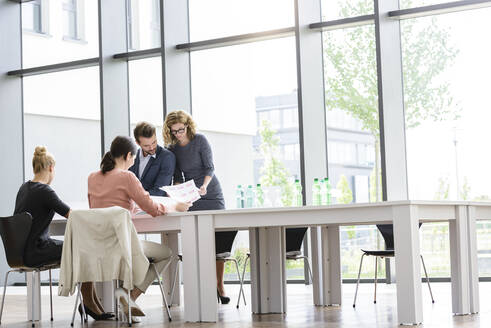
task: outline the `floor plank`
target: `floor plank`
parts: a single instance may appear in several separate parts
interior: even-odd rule
[[[376,327],[397,327],[395,285],[379,284],[377,290],[377,304],[373,304],[373,284],[361,284],[356,309],[352,308],[355,284],[343,284],[343,305],[339,307],[316,307],[312,305],[312,287],[292,283],[288,288],[288,314],[252,315],[250,311],[250,285],[246,286],[247,307],[242,304],[238,310],[235,306],[239,289],[237,285],[226,285],[232,300],[230,305],[219,305],[219,323],[183,323],[183,308],[179,307],[172,307],[173,320],[170,324],[161,306],[161,298],[157,286],[152,286],[138,302],[146,314],[141,323],[134,326],[157,327],[224,327],[228,328],[245,327],[341,327],[345,328]],[[451,311],[451,292],[449,283],[433,283],[432,286],[436,303],[432,304],[427,288],[423,285],[424,323],[423,327],[457,327],[470,328],[491,326],[491,309],[487,307],[491,300],[491,282],[481,282],[480,287],[482,313],[469,316],[452,316]],[[2,325],[11,328],[29,328],[31,323],[26,321],[26,304],[25,287],[8,287]],[[42,287],[43,307],[43,320],[36,326],[44,328],[69,327],[75,297],[54,297],[55,318],[54,322],[49,322],[49,287]],[[123,326],[115,321],[104,321],[96,322],[89,319],[89,327],[109,328]],[[78,316],[75,327],[80,327],[80,320]]]

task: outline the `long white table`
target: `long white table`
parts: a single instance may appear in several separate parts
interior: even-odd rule
[[[177,251],[177,231],[182,232],[182,240],[185,320],[192,322],[217,322],[215,247],[214,230],[231,229],[248,229],[250,233],[251,263],[252,312],[257,313],[285,313],[287,309],[285,264],[284,227],[311,226],[312,254],[312,263],[314,278],[313,299],[314,305],[327,306],[341,304],[341,283],[339,225],[377,224],[394,223],[397,282],[397,304],[398,322],[402,324],[418,324],[423,322],[418,222],[448,221],[450,226],[452,298],[452,312],[457,315],[479,312],[477,258],[475,238],[475,219],[491,219],[491,204],[462,202],[396,201],[381,203],[258,209],[248,209],[176,213],[155,218],[135,218],[134,223],[138,232],[161,233],[173,250]],[[62,229],[63,221],[55,220],[52,225],[53,231]]]

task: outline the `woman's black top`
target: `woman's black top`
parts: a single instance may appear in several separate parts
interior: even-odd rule
[[[47,184],[36,182],[28,181],[20,187],[17,195],[14,214],[18,214],[24,212],[30,213],[33,219],[24,254],[24,260],[28,266],[33,266],[51,259],[55,255],[49,250],[59,243],[48,236],[49,226],[55,213],[65,216],[69,213],[70,209],[65,203],[61,201],[53,189]]]

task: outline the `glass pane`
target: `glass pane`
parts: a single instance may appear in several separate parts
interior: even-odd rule
[[[322,20],[324,21],[335,20],[344,18],[353,17],[372,14],[374,13],[374,0],[322,0],[321,6],[322,8]]]
[[[435,200],[466,200],[489,201],[491,197],[488,182],[491,178],[488,166],[491,156],[488,151],[483,151],[482,142],[491,137],[489,122],[491,118],[489,92],[491,65],[489,61],[490,43],[482,42],[487,36],[486,31],[491,28],[490,16],[491,8],[482,9],[401,21],[406,126],[408,179],[410,199]],[[487,241],[489,234],[489,222],[480,222],[478,226],[478,238],[479,270],[481,275],[491,275],[491,270],[488,265],[489,245]],[[449,266],[434,268],[433,263],[427,261],[428,270],[449,276]],[[437,253],[448,252],[448,243],[437,243],[431,251]]]
[[[292,179],[300,177],[299,152],[298,119],[295,43],[293,37],[223,48],[213,49],[191,53],[193,116],[197,123],[199,130],[207,136],[212,146],[216,174],[221,183],[227,208],[236,208],[236,185],[251,186],[261,183],[265,196],[264,206],[280,206],[292,203]],[[241,267],[248,248],[248,233],[242,231],[237,234],[232,252],[238,259]],[[289,261],[287,273],[289,279],[303,278],[303,261]],[[226,280],[237,280],[234,267],[227,265],[225,275]],[[269,133],[274,137],[268,142],[261,136]],[[249,268],[244,276],[249,279]]]
[[[89,68],[34,76],[24,78],[24,127],[25,149],[25,173],[26,179],[32,179],[32,156],[37,145],[45,145],[54,156],[56,160],[56,176],[52,184],[53,188],[62,200],[69,203],[78,202],[87,202],[87,178],[89,173],[98,169],[101,157],[100,107],[99,88],[99,70],[97,66]]]
[[[68,17],[68,13],[63,7],[68,5],[61,1],[50,1],[48,6],[47,1],[42,3],[40,11],[41,23],[40,31],[42,30],[43,34],[36,34],[23,30],[22,40],[23,60],[23,68],[40,66],[89,58],[97,57],[99,53],[98,41],[98,10],[97,1],[83,1],[79,4],[83,7],[84,14],[78,18],[84,20],[78,25],[83,26],[84,31],[76,31],[76,17]],[[77,37],[83,36],[82,40],[76,42],[64,40],[64,36]],[[23,28],[29,29],[29,25],[23,21]],[[22,3],[23,10],[30,3]],[[70,13],[75,15],[75,12]]]
[[[329,178],[332,189],[332,201],[338,203],[382,201],[380,174],[381,170],[380,158],[378,101],[374,26],[364,26],[355,28],[324,32],[324,50],[327,130],[328,142]]]
[[[455,1],[450,0],[444,1],[446,0],[401,0],[399,1],[400,5],[400,9],[404,9],[418,7],[443,3],[453,2]]]
[[[282,126],[281,116],[283,111],[292,109],[297,113],[295,44],[293,37],[276,40],[196,52],[192,53],[192,83],[193,115],[199,127],[209,138],[213,148],[217,175],[220,179],[224,192],[227,208],[236,208],[235,193],[237,185],[247,186],[261,183],[265,187],[271,185],[279,186],[283,194],[282,200],[273,192],[267,200],[278,205],[291,203],[292,180],[300,175],[299,158],[294,155],[293,159],[285,160],[284,145],[298,145],[298,125],[287,129]],[[262,140],[261,133],[273,133],[275,137],[268,143]],[[272,160],[280,160],[280,167],[273,169]],[[236,159],[233,163],[228,159],[232,156]]]
[[[162,74],[161,58],[156,56],[155,58],[129,61],[129,82],[130,104],[130,119],[132,130],[139,121],[146,121],[153,124],[157,127],[157,135],[158,143],[163,146],[162,134],[163,118]]]
[[[194,41],[217,38],[228,36],[269,30],[295,26],[294,15],[294,4],[292,0],[251,0],[247,1],[241,0],[210,0],[206,1],[198,0],[189,0],[190,40]]]
[[[139,50],[160,47],[160,0],[127,0],[128,20],[128,44],[129,50]]]

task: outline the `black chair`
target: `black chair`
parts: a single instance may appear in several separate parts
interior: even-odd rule
[[[394,241],[393,224],[385,224],[383,225],[376,225],[381,234],[384,240],[385,244],[385,250],[362,250],[363,253],[360,262],[358,277],[357,282],[355,295],[353,305],[354,308],[355,306],[358,290],[360,279],[361,270],[364,256],[375,256],[375,280],[374,303],[376,303],[377,272],[377,258],[389,258],[395,256],[394,245]],[[425,265],[424,260],[422,255],[420,255],[423,267],[431,298],[434,304],[434,300],[428,276]],[[418,225],[421,226],[421,223]]]
[[[50,298],[51,320],[53,322],[52,284],[51,273],[51,269],[59,268],[60,264],[60,261],[49,263],[36,267],[29,267],[24,264],[24,251],[27,239],[31,229],[32,222],[32,218],[30,214],[26,212],[12,216],[0,218],[0,233],[3,243],[8,264],[13,269],[6,273],[0,313],[0,323],[2,318],[8,275],[12,272],[20,272],[18,273],[49,271]],[[34,305],[35,303],[34,298],[32,298],[32,327],[34,327]]]
[[[285,229],[286,256],[286,260],[296,260],[303,259],[308,269],[311,280],[313,281],[313,277],[310,266],[309,259],[308,257],[303,255],[301,249],[304,237],[308,229],[306,226],[302,228],[289,228]],[[244,280],[245,272],[246,267],[250,257],[250,253],[247,253],[246,259],[243,268],[242,277],[242,281]],[[242,283],[239,293],[239,301],[241,294],[245,298],[242,286]],[[238,309],[238,303],[237,306]]]

